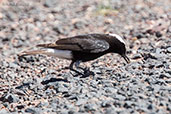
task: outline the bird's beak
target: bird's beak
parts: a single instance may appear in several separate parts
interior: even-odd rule
[[[129,65],[130,61],[130,60],[125,54],[123,55],[122,56]]]

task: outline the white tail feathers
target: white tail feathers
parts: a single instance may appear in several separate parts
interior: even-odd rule
[[[53,56],[64,59],[69,59],[70,61],[73,57],[72,52],[68,50],[60,50],[49,48],[44,48],[41,50],[37,50],[29,51],[25,51],[18,55],[21,56],[34,55],[38,54],[42,54],[50,56]]]
[[[49,48],[46,48],[45,50],[47,55],[54,56],[65,59],[67,59],[71,60],[73,57],[72,52],[68,50],[61,50]]]

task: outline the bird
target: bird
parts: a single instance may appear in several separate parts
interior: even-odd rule
[[[81,62],[85,62],[93,60],[98,58],[108,53],[116,53],[120,55],[124,58],[127,63],[130,63],[130,60],[126,54],[126,44],[121,36],[118,36],[120,35],[110,33],[108,34],[93,33],[91,34],[87,34],[74,36],[70,37],[62,38],[52,43],[42,44],[38,44],[37,47],[41,47],[41,49],[37,50],[29,51],[25,51],[18,55],[21,57],[29,55],[42,54],[50,56],[53,56],[64,59],[71,60],[71,62],[68,68],[78,73],[78,71],[73,67],[75,66],[76,68],[80,68],[79,65]]]

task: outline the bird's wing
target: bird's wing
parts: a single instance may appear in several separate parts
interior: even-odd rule
[[[52,48],[66,50],[77,51],[88,52],[95,53],[102,52],[108,49],[109,49],[109,45],[108,42],[104,41],[106,40],[101,40],[93,38],[85,38],[75,37],[73,38],[69,38],[61,39],[57,41],[55,42],[57,43],[51,44],[41,44],[37,46],[41,47]]]

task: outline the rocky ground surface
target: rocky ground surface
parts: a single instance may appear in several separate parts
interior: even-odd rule
[[[134,113],[167,114],[171,113],[171,21],[171,0],[93,0],[14,0],[1,0],[0,7],[0,114],[7,113],[30,113],[35,114],[46,113],[73,114],[78,114],[82,113],[87,114],[123,114]],[[84,77],[77,75],[73,72],[68,70],[60,70],[69,65],[70,61],[42,55],[30,56],[23,58],[18,58],[17,54],[28,49],[33,49],[36,44],[52,42],[58,39],[70,36],[88,33],[116,33],[122,36],[125,40],[127,44],[128,55],[132,62],[128,65],[118,54],[108,54],[96,60],[81,64],[82,68],[86,66],[95,74]]]

